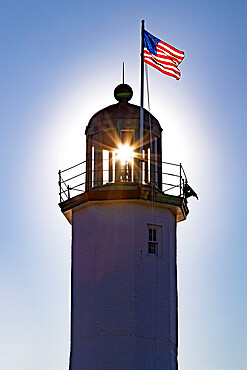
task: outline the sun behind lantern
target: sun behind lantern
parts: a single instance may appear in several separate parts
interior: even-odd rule
[[[119,145],[119,149],[116,152],[118,161],[119,160],[121,160],[121,164],[125,164],[126,162],[130,162],[134,156],[134,153],[132,148],[127,144],[123,145]]]

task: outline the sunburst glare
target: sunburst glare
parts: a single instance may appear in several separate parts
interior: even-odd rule
[[[117,159],[120,160],[121,160],[121,164],[123,164],[127,162],[130,162],[134,156],[134,152],[132,147],[131,147],[127,144],[123,145],[119,145],[119,149],[116,151],[117,155]]]

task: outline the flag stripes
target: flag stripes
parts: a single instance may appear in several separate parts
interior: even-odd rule
[[[160,40],[145,30],[144,31],[144,50],[143,61],[157,69],[163,73],[173,77],[179,80],[180,78],[180,71],[178,68],[178,66],[182,61],[184,57],[184,52],[180,51],[172,46]]]

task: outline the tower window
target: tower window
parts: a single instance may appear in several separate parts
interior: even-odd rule
[[[157,233],[157,229],[152,227],[149,227],[149,234],[148,249],[148,253],[157,255],[158,253],[158,242]]]

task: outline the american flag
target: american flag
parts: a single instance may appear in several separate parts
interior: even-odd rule
[[[145,30],[144,31],[144,56],[143,60],[150,65],[157,69],[163,73],[176,78],[178,81],[180,78],[180,71],[178,68],[178,66],[182,61],[184,57],[184,52],[180,51],[166,43],[162,41]]]

